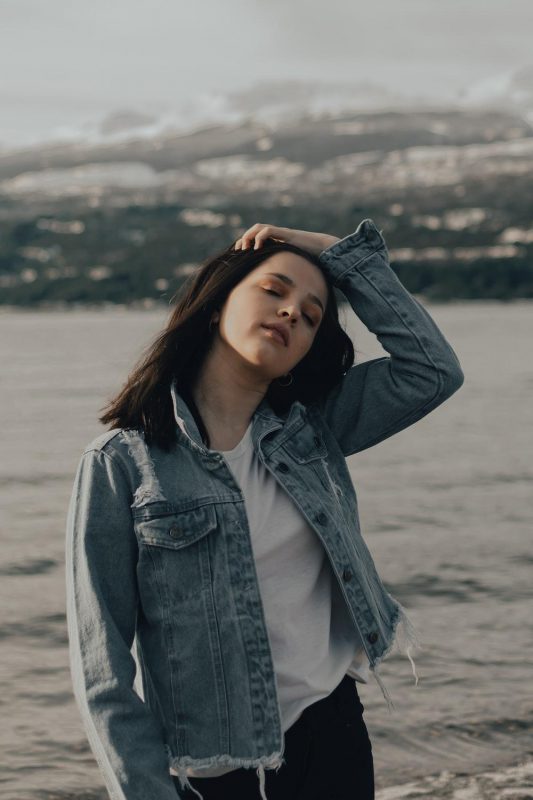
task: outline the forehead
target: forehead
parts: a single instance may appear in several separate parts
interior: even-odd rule
[[[283,251],[274,254],[263,261],[249,275],[250,280],[254,280],[263,276],[273,278],[272,272],[283,274],[292,279],[296,287],[315,293],[326,302],[328,289],[326,280],[320,268],[305,258],[287,251]]]

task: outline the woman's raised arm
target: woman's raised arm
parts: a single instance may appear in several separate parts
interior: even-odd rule
[[[346,457],[374,445],[415,423],[451,396],[464,383],[464,375],[455,352],[425,308],[408,292],[390,266],[385,240],[371,219],[364,219],[354,232],[330,245],[318,255],[329,280],[342,291],[359,318],[376,337],[389,355],[352,366],[334,388],[328,392],[319,405],[328,424]]]

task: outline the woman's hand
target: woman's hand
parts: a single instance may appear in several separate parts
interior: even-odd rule
[[[245,232],[241,238],[236,241],[234,248],[236,250],[245,250],[254,240],[254,249],[258,249],[263,244],[264,240],[268,238],[293,244],[317,256],[330,245],[339,240],[339,238],[334,236],[325,234],[292,229],[270,225],[256,223]]]

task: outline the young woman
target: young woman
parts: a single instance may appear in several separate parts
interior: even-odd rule
[[[345,459],[414,424],[453,394],[464,380],[456,355],[424,307],[406,290],[390,267],[385,241],[371,219],[343,238],[261,224],[254,225],[233,245],[202,265],[188,282],[167,323],[100,420],[114,426],[87,445],[78,466],[68,512],[67,533],[67,606],[73,685],[87,734],[113,800],[208,800],[369,799],[374,797],[373,755],[355,682],[374,677],[390,702],[376,668],[400,638],[418,678],[408,649],[419,642],[403,607],[385,590],[359,528],[357,499]],[[338,288],[389,355],[354,365],[354,345],[339,324],[334,287]],[[142,681],[135,688],[134,643]]]

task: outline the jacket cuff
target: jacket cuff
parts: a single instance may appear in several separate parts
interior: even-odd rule
[[[334,285],[338,283],[346,272],[355,267],[370,255],[379,250],[387,250],[384,238],[372,219],[367,218],[361,221],[356,230],[338,241],[330,245],[319,254],[319,258],[326,269],[327,273]]]

